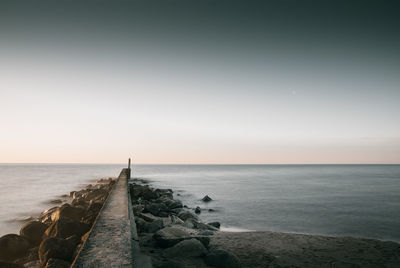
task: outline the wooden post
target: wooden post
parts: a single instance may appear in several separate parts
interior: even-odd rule
[[[131,163],[131,158],[129,158],[128,163],[128,169],[130,169]]]

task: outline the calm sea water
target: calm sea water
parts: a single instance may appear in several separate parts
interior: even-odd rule
[[[253,230],[265,230],[328,235],[366,237],[400,242],[400,176],[400,165],[134,165],[131,177],[149,179],[155,186],[172,188],[181,200],[190,207],[200,206],[204,209],[201,216],[204,221],[220,221],[225,228]],[[72,190],[76,189],[101,177],[117,176],[123,166],[117,165],[0,165],[0,235],[11,232],[17,232],[20,226],[14,219],[34,214],[50,207],[46,202]],[[207,194],[215,200],[206,205],[199,200]],[[209,207],[217,211],[208,213]]]

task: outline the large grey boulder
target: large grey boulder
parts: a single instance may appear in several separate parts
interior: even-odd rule
[[[72,261],[72,257],[75,249],[75,246],[70,242],[64,239],[60,238],[56,238],[52,237],[53,238],[48,238],[43,241],[40,245],[38,253],[39,253],[39,259],[41,263],[44,267],[50,258],[60,259],[66,261]]]
[[[187,239],[189,240],[184,240],[178,243],[172,247],[168,248],[164,251],[165,256],[168,257],[174,258],[178,257],[182,258],[189,257],[197,257],[204,256],[207,252],[207,250],[201,242],[196,239]]]
[[[161,247],[170,247],[182,241],[191,237],[189,233],[184,230],[180,228],[174,227],[166,227],[156,232],[153,237],[156,241]]]
[[[8,234],[1,237],[0,238],[0,260],[7,261],[12,261],[22,257],[26,254],[30,246],[30,245],[29,241],[25,238],[21,236],[14,234]]]
[[[30,221],[25,224],[20,230],[20,235],[26,238],[31,244],[35,246],[39,245],[42,240],[43,233],[44,233],[48,226],[45,224],[39,221]]]
[[[232,253],[228,251],[221,249],[215,249],[211,251],[206,255],[204,260],[207,265],[219,268],[238,268],[242,267],[238,258]]]
[[[212,201],[211,197],[210,197],[207,195],[203,197],[202,200],[204,202],[208,202]]]
[[[191,239],[193,238],[198,240],[206,247],[209,245],[210,239],[208,236],[204,236],[193,234],[195,235],[192,235],[187,231],[183,228],[175,227],[166,227],[156,232],[153,236],[154,239],[160,247],[164,247],[164,248],[173,246],[178,243],[184,240]]]
[[[198,217],[192,213],[188,211],[183,211],[179,213],[178,216],[181,220],[185,221],[189,219],[193,219],[198,220]]]

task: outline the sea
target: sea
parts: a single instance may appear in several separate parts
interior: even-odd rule
[[[202,209],[200,217],[205,222],[219,221],[224,231],[270,231],[337,236],[350,236],[400,242],[400,165],[132,165],[132,177],[148,180],[154,187],[174,189],[174,195],[190,208],[198,206]],[[74,190],[78,190],[90,183],[94,183],[100,178],[117,177],[124,165],[48,164],[0,164],[0,236],[9,233],[16,233],[26,220],[55,205],[50,202],[56,199],[66,199],[64,195]],[[200,200],[207,194],[214,200],[206,204]]]

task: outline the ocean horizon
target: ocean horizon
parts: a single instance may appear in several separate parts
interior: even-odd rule
[[[181,199],[185,204],[192,208],[199,206],[204,209],[200,216],[205,222],[220,221],[223,229],[234,231],[270,231],[337,236],[351,236],[400,242],[400,232],[397,227],[400,223],[400,165],[390,164],[356,164],[352,165],[326,164],[277,164],[273,165],[257,164],[232,165],[222,164],[206,165],[202,164],[166,165],[143,164],[132,166],[132,177],[148,180],[154,187],[174,189],[175,198]],[[0,236],[9,233],[17,233],[26,218],[37,216],[40,212],[54,206],[49,202],[104,177],[116,177],[125,165],[115,164],[0,164],[0,201],[2,205],[0,212]],[[206,205],[199,200],[205,195],[211,196],[214,200]]]

